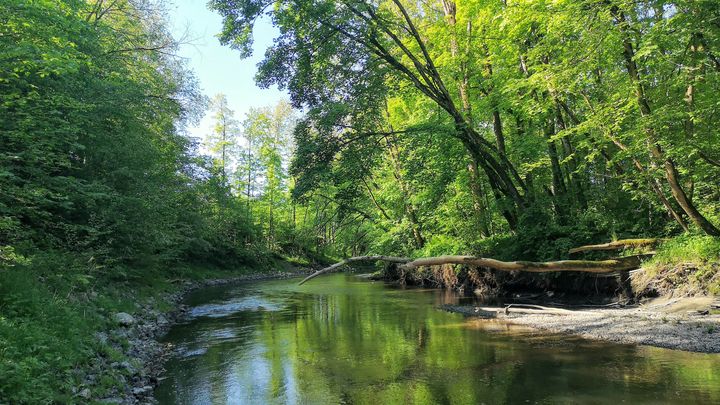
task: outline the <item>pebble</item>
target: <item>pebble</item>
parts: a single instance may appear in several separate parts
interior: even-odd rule
[[[133,371],[134,373],[135,369],[128,361],[124,361],[120,363],[120,367],[121,367],[132,373]]]
[[[157,316],[157,323],[160,325],[165,325],[169,323],[169,322],[165,316],[161,314]]]
[[[671,314],[640,308],[624,308],[622,309],[597,309],[569,314],[509,314],[502,316],[510,323],[549,331],[555,333],[562,333],[579,336],[589,339],[605,340],[620,343],[638,344],[705,353],[720,353],[720,340],[712,333],[716,328],[720,329],[720,315],[699,315],[697,311],[680,314]],[[474,306],[441,306],[448,311],[477,316]]]

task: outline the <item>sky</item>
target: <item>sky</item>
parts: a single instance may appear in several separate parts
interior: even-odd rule
[[[189,66],[195,73],[199,81],[203,93],[209,97],[219,93],[226,94],[230,107],[241,122],[250,108],[274,104],[284,98],[289,98],[285,92],[273,87],[269,89],[261,89],[255,85],[254,77],[257,71],[257,63],[262,60],[266,48],[270,46],[278,31],[268,20],[261,20],[255,25],[254,40],[254,52],[251,58],[241,59],[238,51],[221,45],[216,36],[222,29],[222,18],[215,12],[208,10],[206,0],[174,0],[174,4],[169,6],[169,16],[172,32],[176,39],[187,33],[189,43],[181,46],[179,52],[180,56],[187,59]],[[196,126],[188,128],[189,136],[203,138],[211,131],[212,125],[210,115],[206,114],[205,118]]]

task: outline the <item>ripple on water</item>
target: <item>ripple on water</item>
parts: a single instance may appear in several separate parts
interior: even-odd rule
[[[257,296],[241,297],[240,299],[226,302],[205,304],[191,308],[188,314],[189,318],[198,318],[202,317],[221,318],[238,312],[249,311],[278,311],[282,309],[282,306]]]
[[[192,349],[186,348],[178,348],[178,353],[179,357],[184,358],[186,358],[198,356],[202,355],[206,353],[208,349],[204,347],[202,348],[196,348]]]

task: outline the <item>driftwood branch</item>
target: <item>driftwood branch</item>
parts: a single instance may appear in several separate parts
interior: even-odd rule
[[[526,314],[541,314],[564,315],[592,314],[590,311],[571,310],[560,308],[547,307],[538,305],[520,304],[511,304],[502,308],[484,307],[480,307],[481,310],[488,311],[494,311],[508,315],[513,313]]]
[[[413,260],[408,258],[376,255],[378,256],[361,256],[349,258],[318,271],[307,277],[299,283],[300,285],[322,274],[334,271],[349,263],[364,261],[382,261],[400,264],[400,269],[409,270],[424,266],[435,266],[447,264],[462,264],[487,268],[504,271],[547,272],[568,271],[599,273],[609,273],[619,271],[631,270],[639,268],[641,264],[641,256],[632,256],[621,258],[595,261],[589,260],[567,260],[548,262],[515,261],[509,262],[500,261],[495,259],[470,256],[443,256],[423,258]]]
[[[580,246],[569,250],[569,254],[591,251],[599,251],[616,250],[628,248],[634,248],[652,246],[660,243],[663,239],[624,239],[602,244]]]

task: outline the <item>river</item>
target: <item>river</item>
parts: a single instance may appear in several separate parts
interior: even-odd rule
[[[189,295],[185,303],[191,306],[188,316],[170,330],[164,341],[171,345],[171,356],[166,365],[167,370],[154,394],[161,404],[487,404],[609,404],[720,403],[720,355],[698,354],[656,348],[593,342],[578,338],[533,332],[494,320],[471,319],[437,309],[439,304],[455,304],[464,299],[446,291],[427,289],[400,289],[346,274],[335,274],[318,278],[300,287],[297,279],[265,281],[201,289]]]

